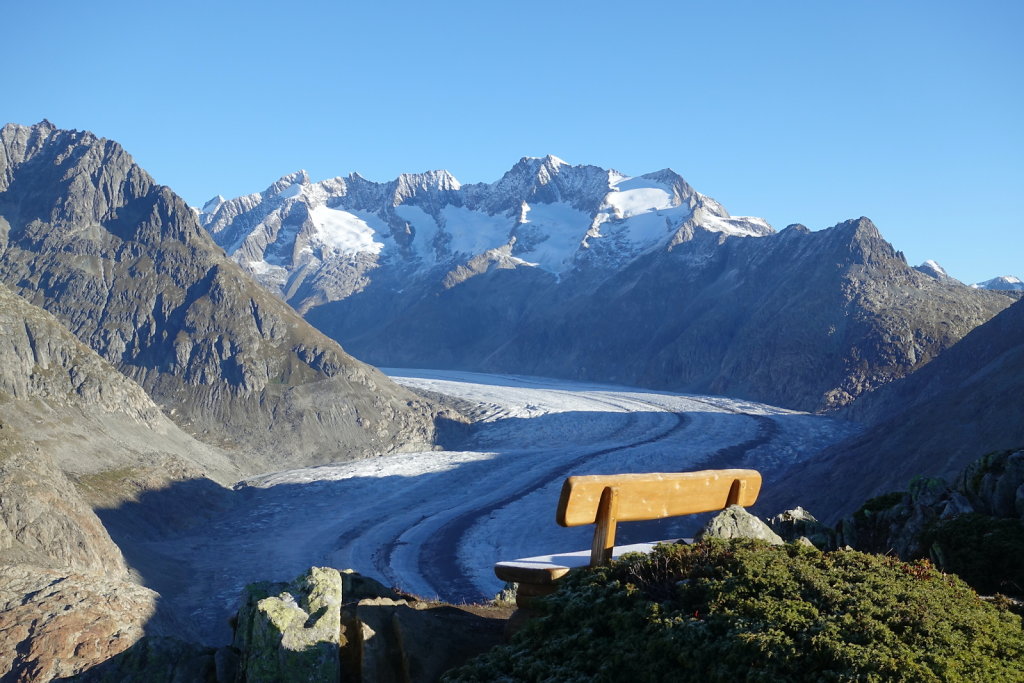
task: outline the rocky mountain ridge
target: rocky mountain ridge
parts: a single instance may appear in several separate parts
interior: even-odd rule
[[[489,252],[502,252],[507,265],[533,267],[560,274],[582,263],[614,268],[642,251],[670,240],[688,218],[725,232],[740,234],[767,234],[773,231],[761,218],[733,218],[717,202],[696,192],[679,176],[668,169],[634,178],[593,166],[573,166],[551,155],[543,158],[523,158],[497,182],[462,185],[447,170],[403,175],[388,183],[373,183],[356,174],[312,183],[305,171],[286,175],[261,192],[231,200],[210,200],[201,211],[201,223],[237,262],[299,310],[341,299],[360,291],[371,271],[390,268],[413,273],[439,269],[450,275],[459,265]]]
[[[118,510],[124,503],[150,491],[207,476],[231,480],[238,472],[223,453],[186,435],[160,411],[144,390],[76,338],[56,318],[0,285],[0,426],[0,676],[7,680],[43,680],[75,674],[124,650],[148,632],[179,631],[158,608],[159,595],[141,585],[107,527],[112,521],[145,532],[185,523],[210,511],[209,500],[185,495],[153,509]]]
[[[190,434],[233,453],[240,470],[247,472],[347,459],[402,448],[431,444],[435,409],[343,352],[337,343],[315,331],[282,302],[254,284],[222,252],[199,225],[192,210],[166,187],[157,186],[117,143],[76,131],[62,131],[45,121],[32,127],[7,125],[0,132],[0,278],[25,298],[56,315],[77,337],[142,386],[167,415]]]
[[[926,264],[914,270],[866,218],[815,232],[793,225],[778,234],[761,219],[734,217],[669,170],[632,178],[592,166],[572,166],[554,157],[521,160],[495,184],[461,185],[445,171],[403,176],[388,184],[370,183],[357,175],[312,184],[303,172],[284,177],[262,193],[206,205],[200,220],[232,257],[302,312],[311,323],[369,362],[382,366],[452,368],[572,378],[739,396],[804,410],[831,410],[918,368],[1012,301],[993,293],[970,289]]]
[[[805,492],[801,503],[813,509],[833,511],[824,518],[831,522],[866,499],[906,485],[914,476],[939,477],[951,480],[972,461],[990,452],[1016,448],[1024,442],[1024,333],[1024,301],[1018,301],[978,327],[928,365],[847,407],[842,413],[869,426],[865,433],[830,447],[821,454],[799,466],[778,485],[776,494],[798,486]],[[786,505],[785,500],[768,491],[769,504]]]

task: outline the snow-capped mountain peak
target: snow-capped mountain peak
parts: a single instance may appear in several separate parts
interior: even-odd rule
[[[1007,291],[1024,291],[1024,281],[1014,276],[1001,276],[979,283],[972,284],[971,288]]]
[[[940,281],[957,281],[950,276],[940,264],[930,259],[923,262],[921,265],[914,267],[914,269]]]
[[[553,155],[549,154],[542,157],[522,157],[517,165],[521,164],[528,168],[543,182],[547,181],[563,167],[571,167],[572,165],[560,158]]]
[[[200,213],[208,214],[216,211],[226,200],[222,195],[218,194],[205,203],[200,210]]]
[[[308,185],[310,181],[308,174],[305,170],[300,170],[293,173],[283,176],[268,187],[264,194],[266,196],[271,196],[278,195],[296,185]]]
[[[464,185],[445,169],[401,175],[387,183],[373,182],[357,174],[312,183],[304,170],[281,177],[261,193],[206,204],[201,215],[202,224],[236,261],[287,297],[309,278],[324,278],[329,271],[331,281],[343,282],[338,290],[322,293],[328,300],[345,296],[366,283],[369,271],[384,267],[408,273],[425,273],[440,267],[451,273],[473,261],[499,259],[501,268],[533,267],[561,277],[580,269],[617,269],[645,252],[689,239],[697,228],[727,236],[758,237],[774,232],[762,218],[733,218],[718,202],[695,191],[683,178],[668,168],[636,177],[590,165],[573,165],[551,154],[543,157],[523,157],[496,182]],[[473,274],[487,269],[474,264]],[[338,279],[347,268],[353,272]]]
[[[417,195],[441,192],[452,192],[460,190],[462,185],[452,174],[445,170],[437,170],[414,174],[402,174],[394,181],[395,187],[392,200],[392,206],[398,206]]]

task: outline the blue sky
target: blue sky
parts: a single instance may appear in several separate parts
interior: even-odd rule
[[[105,0],[93,3],[11,0],[3,3],[6,68],[0,119],[29,125],[47,117],[59,127],[85,129],[118,141],[156,178],[196,205],[218,193],[233,196],[263,189],[280,175],[305,167],[316,180],[355,171],[377,181],[405,173],[445,167],[463,182],[494,181],[521,157],[552,153],[574,163],[592,163],[635,175],[670,166],[734,214],[765,216],[777,229],[798,221],[816,230],[864,214],[915,264],[931,257],[967,283],[1009,273],[1024,277],[1024,2],[555,2],[203,2],[145,3]]]

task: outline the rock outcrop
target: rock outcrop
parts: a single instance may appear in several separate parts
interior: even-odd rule
[[[373,580],[349,570],[315,567],[288,583],[261,583],[248,586],[236,618],[234,643],[214,650],[157,635],[145,637],[118,655],[91,668],[78,667],[80,681],[143,681],[157,683],[176,681],[205,681],[209,683],[279,683],[338,680],[371,683],[425,683],[439,680],[444,672],[501,643],[505,609],[486,617],[465,609],[427,603],[410,596],[401,596]]]
[[[250,681],[305,680],[341,680],[341,650],[352,637],[341,624],[342,578],[336,569],[315,567],[289,585],[257,584],[248,587],[242,608],[239,612],[233,645],[240,654],[239,669],[242,680]]]
[[[500,642],[503,623],[498,619],[487,619],[456,608],[425,603],[410,596],[401,596],[375,581],[351,571],[314,567],[289,584],[255,584],[247,588],[245,600],[238,614],[233,648],[239,653],[239,680],[255,683],[259,681],[348,680],[378,683],[436,681],[442,673]]]
[[[942,570],[957,573],[981,592],[1001,592],[1024,598],[1024,449],[991,453],[970,464],[952,482],[936,477],[923,477],[912,480],[906,492],[892,492],[869,500],[854,513],[842,519],[837,526],[837,541],[868,552],[893,553],[904,559],[929,558]]]
[[[752,539],[765,541],[773,545],[782,545],[785,541],[767,524],[738,505],[731,505],[713,517],[695,536],[695,540],[700,540],[706,538],[734,539],[739,538]]]
[[[156,612],[157,593],[128,581],[116,572],[111,575],[95,572],[65,572],[23,564],[2,567],[3,578],[0,582],[0,677],[5,681],[47,681],[79,674],[114,657],[135,644],[152,626],[151,621]]]
[[[29,301],[53,313],[73,334],[145,389],[167,415],[199,440],[228,450],[241,471],[248,472],[348,459],[432,442],[433,407],[350,357],[334,342],[315,331],[282,302],[259,287],[230,260],[199,225],[192,210],[167,188],[157,185],[118,144],[83,132],[59,130],[45,121],[32,127],[7,125],[0,132],[0,279]]]
[[[792,542],[803,539],[822,550],[831,550],[836,548],[835,530],[820,522],[809,512],[801,507],[797,506],[772,517],[768,521],[769,527],[786,542]]]

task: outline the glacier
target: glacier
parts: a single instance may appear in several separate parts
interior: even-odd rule
[[[153,544],[149,551],[168,558],[187,581],[184,588],[160,591],[169,607],[212,642],[227,642],[227,620],[245,584],[259,580],[289,580],[312,565],[350,567],[406,591],[456,602],[488,600],[503,587],[491,571],[496,560],[589,547],[590,528],[563,529],[553,523],[561,481],[570,474],[692,470],[708,466],[754,467],[764,472],[767,486],[789,467],[858,429],[850,423],[746,401],[714,396],[686,395],[599,384],[467,372],[391,370],[393,380],[416,390],[454,398],[475,423],[472,434],[454,450],[396,454],[346,463],[284,471],[259,476],[235,485],[235,504],[217,522]],[[682,526],[649,528],[640,523],[621,526],[622,543],[693,534],[682,519]]]

